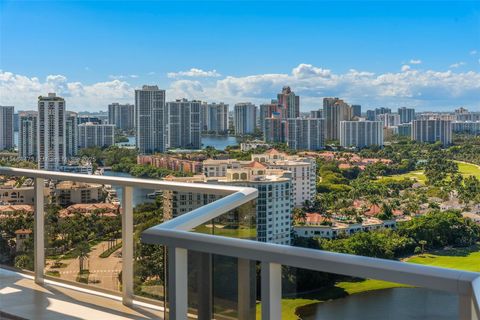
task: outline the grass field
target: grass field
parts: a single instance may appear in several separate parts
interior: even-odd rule
[[[406,285],[378,280],[368,279],[367,280],[338,282],[335,287],[331,288],[324,292],[319,292],[317,297],[312,297],[308,299],[282,299],[282,319],[293,320],[297,320],[298,318],[295,313],[297,308],[331,299],[342,297],[349,295],[370,291],[400,287],[410,287]],[[405,260],[406,262],[441,267],[471,271],[480,272],[480,244],[469,248],[457,248],[449,250],[443,250],[435,251],[421,255],[413,256]],[[260,315],[260,307],[257,305],[257,315]]]
[[[421,183],[425,183],[426,178],[422,170],[413,171],[403,174],[394,175],[390,176],[385,176],[380,179],[385,179],[402,180],[406,178],[415,180]],[[460,173],[465,177],[472,175],[480,179],[480,166],[473,164],[458,161],[454,161],[458,164]]]

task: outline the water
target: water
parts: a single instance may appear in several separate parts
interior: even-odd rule
[[[121,146],[130,146],[135,147],[136,143],[136,141],[135,136],[128,136],[127,139],[128,137],[128,142],[125,142],[117,143],[114,145]]]
[[[147,198],[147,194],[152,193],[154,190],[135,187],[134,189],[133,187],[133,206],[144,203],[151,202],[154,200]],[[133,178],[133,176],[127,173],[110,171],[105,171],[104,176],[124,177],[129,178]],[[119,200],[122,201],[123,192],[123,188],[122,187],[113,185],[112,187],[116,190],[118,197]]]
[[[305,320],[344,319],[367,320],[393,320],[416,319],[429,320],[454,319],[458,319],[458,296],[454,294],[417,288],[395,288],[355,294],[347,297],[320,303],[298,309],[301,319]]]
[[[239,143],[237,137],[233,136],[224,136],[204,135],[206,136],[202,136],[202,148],[209,146],[215,147],[215,149],[220,150],[225,150],[226,146],[231,146],[238,145]]]

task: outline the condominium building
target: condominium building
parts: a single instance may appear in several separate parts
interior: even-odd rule
[[[229,105],[222,102],[220,103],[210,103],[212,104],[203,103],[201,106],[201,131],[206,132],[218,134],[228,134],[228,117]]]
[[[455,119],[453,120],[460,121],[468,121],[473,122],[480,121],[480,113],[479,111],[473,112],[471,112],[465,108],[461,107],[461,108],[455,110],[455,115],[454,113]]]
[[[168,102],[166,105],[167,140],[167,148],[199,149],[201,148],[200,125],[200,115],[201,101],[189,101],[186,99],[179,99],[172,102]]]
[[[330,140],[338,140],[340,136],[340,121],[347,121],[351,120],[352,116],[352,110],[350,106],[342,100],[338,98],[323,98],[323,106],[325,122],[326,129],[325,132],[325,139]]]
[[[321,109],[317,110],[314,110],[310,111],[310,118],[324,118],[323,114],[323,110]]]
[[[379,146],[383,146],[384,139],[383,130],[383,123],[380,121],[340,121],[340,145],[343,147],[350,147],[361,148],[374,145]]]
[[[19,113],[19,143],[18,147],[19,157],[24,160],[28,160],[35,161],[37,158],[37,140],[38,112],[34,111],[25,111]]]
[[[474,135],[480,135],[480,121],[474,121],[476,122],[470,121],[453,121],[452,124],[452,131],[455,133],[467,134]]]
[[[398,134],[399,136],[410,137],[411,137],[412,125],[412,123],[404,123],[397,126]]]
[[[287,143],[289,147],[294,150],[320,150],[324,148],[325,144],[325,120],[317,118],[298,118],[294,119],[287,119]]]
[[[207,177],[225,177],[227,173],[227,170],[232,169],[237,169],[243,166],[248,165],[252,162],[250,161],[242,161],[234,159],[221,159],[217,160],[211,159],[203,161],[202,165],[203,167],[203,174]]]
[[[166,179],[172,181],[220,184],[239,186],[252,187],[258,189],[258,197],[256,201],[256,237],[258,241],[289,245],[291,240],[291,227],[292,223],[291,216],[292,203],[291,196],[291,173],[287,171],[275,169],[269,169],[264,165],[257,162],[251,162],[249,165],[234,169],[227,169],[226,176],[222,177],[208,178],[203,175],[199,175],[192,177],[183,178],[167,177]],[[208,203],[215,201],[219,197],[211,194],[202,194],[171,191],[164,191],[164,211],[167,216],[175,217],[193,210]]]
[[[412,123],[412,140],[420,142],[424,142],[433,143],[439,141],[445,146],[450,145],[452,141],[452,121],[448,120],[434,119],[430,119],[426,120],[414,120]]]
[[[77,182],[67,181],[63,181],[56,184],[52,191],[51,197],[55,203],[61,206],[65,206],[78,203],[91,203],[100,202],[103,197],[103,186],[100,184],[96,184]]]
[[[166,149],[166,123],[165,100],[165,90],[161,90],[156,86],[143,85],[142,89],[135,90],[135,117],[136,145],[140,154],[151,154],[157,152],[164,152]]]
[[[362,116],[361,105],[351,105],[352,111],[352,117],[356,117],[360,118]]]
[[[263,134],[265,142],[270,143],[285,143],[287,140],[287,121],[281,117],[280,112],[273,112],[272,115],[264,120],[264,125]]]
[[[282,87],[282,92],[277,95],[278,106],[280,105],[282,118],[296,118],[300,116],[300,97],[293,92],[289,86]]]
[[[248,103],[241,103],[235,104],[234,109],[234,121],[235,135],[251,134],[255,132],[256,124],[256,119],[257,107],[251,103],[247,102]]]
[[[414,108],[400,107],[402,108],[398,108],[398,113],[400,116],[400,124],[409,123],[415,120],[415,110]]]
[[[78,151],[78,114],[70,111],[66,111],[66,121],[65,123],[66,131],[65,135],[66,139],[66,154],[67,158],[69,158],[77,155]]]
[[[373,110],[367,110],[366,113],[366,120],[371,121],[376,121],[378,115],[384,114],[391,113],[391,109],[389,108],[381,107]]]
[[[78,144],[79,148],[83,148],[98,147],[102,148],[110,146],[114,144],[115,125],[111,124],[101,124],[89,123],[86,123],[78,125]]]
[[[66,150],[66,104],[64,99],[60,97],[57,97],[55,93],[49,93],[48,96],[40,96],[38,99],[38,120],[37,135],[38,139],[37,144],[37,159],[38,167],[41,169],[57,171],[61,165],[65,164],[67,155]]]
[[[378,115],[376,120],[379,121],[383,122],[384,127],[394,127],[399,125],[401,121],[400,119],[400,115],[399,114],[391,113],[383,113],[385,114],[380,114]]]
[[[0,150],[6,150],[14,148],[14,106],[0,106]]]
[[[131,104],[127,104],[113,103],[108,105],[108,123],[113,124],[119,129],[127,131],[134,129],[134,121],[135,107]]]
[[[292,172],[292,201],[294,206],[298,207],[302,207],[306,201],[313,201],[317,192],[316,189],[316,162],[314,158],[300,157],[295,155],[291,156],[273,149],[271,149],[263,154],[252,154],[251,159],[254,161],[260,162],[265,165],[270,169],[280,169]]]
[[[259,116],[259,127],[262,132],[265,132],[265,120],[271,118],[274,113],[275,113],[279,114],[280,108],[276,100],[271,100],[273,101],[269,104],[264,104],[260,105]]]

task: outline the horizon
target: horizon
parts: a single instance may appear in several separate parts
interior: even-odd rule
[[[459,107],[480,112],[480,1],[362,2],[242,2],[133,2],[125,1],[90,2],[4,1],[0,2],[2,35],[0,39],[0,105],[14,105],[17,111],[36,109],[37,96],[53,92],[66,99],[67,110],[95,112],[106,110],[110,102],[134,103],[134,90],[145,84],[157,85],[166,90],[167,102],[182,98],[213,102],[224,102],[232,106],[238,102],[269,103],[284,86],[289,86],[300,98],[301,112],[321,109],[323,97],[338,97],[350,104],[361,104],[363,111],[380,107],[414,107],[418,112],[451,111]]]

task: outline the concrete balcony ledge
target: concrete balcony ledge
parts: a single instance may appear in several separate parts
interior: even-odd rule
[[[123,305],[120,297],[49,280],[45,280],[45,285],[35,284],[32,276],[0,268],[0,319],[35,319],[41,320],[102,319],[115,320],[138,319],[163,319],[163,308],[135,301],[133,308]]]

